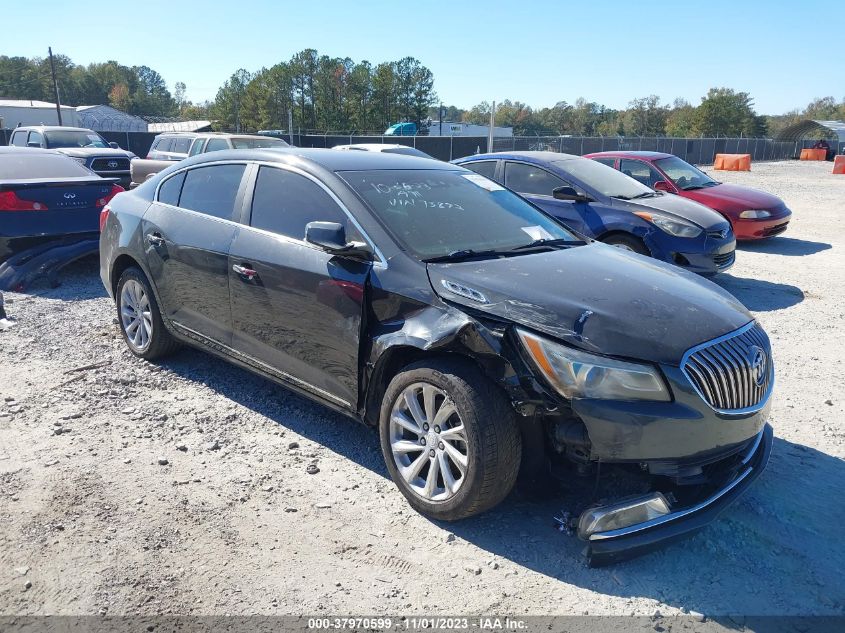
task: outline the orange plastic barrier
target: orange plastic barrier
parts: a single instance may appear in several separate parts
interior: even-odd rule
[[[826,160],[827,149],[820,149],[806,148],[801,150],[800,156],[800,160],[817,161],[822,161]]]
[[[838,155],[834,157],[833,174],[845,174],[845,155]]]
[[[751,171],[751,154],[716,154],[714,162],[714,170],[740,171]]]

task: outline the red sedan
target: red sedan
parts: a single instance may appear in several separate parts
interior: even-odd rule
[[[778,197],[752,188],[715,181],[705,173],[674,155],[660,152],[633,151],[591,153],[586,156],[621,171],[627,175],[656,190],[673,193],[700,203],[722,214],[731,224],[737,240],[754,240],[772,237],[785,231],[792,213]]]

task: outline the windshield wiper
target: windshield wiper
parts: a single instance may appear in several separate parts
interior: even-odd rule
[[[620,195],[612,195],[608,197],[622,200],[628,200],[632,199],[628,196]]]
[[[488,257],[497,256],[503,254],[503,251],[493,249],[477,251],[472,249],[460,249],[444,255],[424,259],[423,261],[427,263],[432,263],[454,261],[459,261],[471,258],[480,257]]]
[[[691,185],[683,188],[682,189],[686,191],[699,189],[711,187],[720,184],[714,181],[710,181],[710,182],[702,184],[695,185]]]
[[[530,243],[512,248],[510,251],[519,251],[537,248],[563,246],[574,246],[583,245],[586,243],[578,240],[574,240],[567,238],[541,238]]]
[[[636,195],[629,199],[633,199],[648,198],[663,195],[659,192],[655,191],[650,191],[652,192],[646,192]]]

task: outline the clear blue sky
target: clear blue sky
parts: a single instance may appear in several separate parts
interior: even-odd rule
[[[806,105],[812,98],[829,95],[845,97],[845,52],[842,32],[835,32],[845,14],[843,0],[763,1],[688,0],[684,2],[616,0],[573,2],[566,0],[478,1],[400,0],[224,1],[147,0],[114,4],[99,2],[70,6],[66,0],[5,1],[0,55],[45,56],[48,46],[82,64],[113,59],[125,65],[149,65],[163,76],[171,90],[177,80],[187,83],[187,97],[195,102],[213,98],[223,81],[240,67],[253,71],[285,59],[309,46],[324,54],[379,62],[413,55],[434,72],[436,91],[444,103],[467,108],[483,100],[517,99],[539,108],[582,97],[621,109],[633,98],[656,94],[668,102],[679,96],[696,105],[709,87],[722,86],[750,92],[760,114],[777,114]],[[15,20],[32,20],[33,28],[13,28]]]

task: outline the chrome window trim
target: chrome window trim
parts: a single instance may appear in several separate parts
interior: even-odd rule
[[[768,365],[771,374],[768,387],[761,398],[760,402],[753,406],[740,409],[720,409],[712,405],[698,387],[686,369],[687,362],[693,354],[703,349],[713,346],[742,334],[753,328],[757,323],[755,319],[738,329],[716,338],[697,345],[687,350],[681,359],[680,368],[689,383],[702,400],[715,412],[727,416],[741,416],[759,412],[766,406],[773,390],[775,379],[774,363],[769,352]],[[771,352],[771,345],[768,351]]]
[[[326,251],[304,241],[250,226],[242,223],[217,217],[197,211],[180,207],[159,201],[159,190],[163,183],[180,173],[195,168],[218,165],[235,164],[265,166],[287,170],[303,176],[314,182],[327,193],[351,221],[367,242],[378,259],[371,262],[374,267],[387,269],[387,259],[371,237],[363,228],[348,208],[338,197],[335,193],[316,177],[297,167],[275,162],[245,159],[222,159],[200,163],[196,165],[183,166],[158,182],[154,194],[154,203],[170,208],[199,215],[205,217],[243,227],[285,240],[292,243],[306,246],[319,252],[326,253]]]

